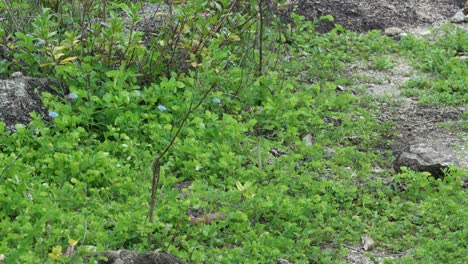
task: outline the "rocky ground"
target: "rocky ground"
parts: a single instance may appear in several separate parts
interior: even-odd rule
[[[376,99],[381,110],[380,121],[393,121],[399,130],[395,139],[397,143],[393,148],[396,158],[395,168],[402,166],[410,167],[415,170],[431,172],[435,176],[441,177],[443,167],[451,164],[468,167],[467,143],[468,135],[460,131],[453,131],[449,130],[450,125],[460,119],[464,111],[468,111],[467,107],[429,106],[419,104],[416,98],[407,98],[401,94],[400,86],[406,81],[425,74],[411,67],[408,62],[402,58],[389,58],[397,62],[394,68],[387,71],[381,71],[370,68],[365,62],[354,64],[347,74],[358,83],[367,88],[367,92]]]

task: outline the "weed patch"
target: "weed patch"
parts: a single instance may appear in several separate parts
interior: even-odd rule
[[[52,113],[49,121],[34,112],[31,124],[17,125],[15,134],[0,123],[0,252],[12,263],[80,263],[94,251],[125,248],[142,252],[153,250],[168,252],[190,263],[269,263],[281,258],[297,263],[342,262],[349,251],[346,245],[357,245],[364,233],[375,239],[377,251],[405,252],[402,262],[457,262],[465,256],[464,228],[466,195],[462,185],[463,171],[453,167],[443,179],[435,179],[426,174],[407,171],[397,174],[390,170],[378,173],[376,168],[388,168],[389,156],[374,149],[389,143],[384,135],[391,131],[391,124],[377,121],[378,109],[365,98],[337,87],[352,83],[343,73],[347,63],[369,59],[377,70],[387,70],[394,66],[384,55],[400,50],[412,55],[422,70],[437,72],[438,81],[414,80],[407,83],[408,90],[424,90],[424,95],[439,103],[466,104],[466,63],[454,58],[453,53],[464,47],[462,34],[450,35],[457,44],[443,40],[427,43],[408,37],[399,44],[375,31],[363,36],[338,26],[329,33],[321,35],[315,32],[316,23],[308,22],[301,16],[293,15],[295,22],[284,28],[271,17],[271,24],[258,20],[257,10],[264,7],[256,2],[228,1],[209,2],[197,0],[169,8],[172,12],[159,34],[146,36],[134,26],[141,20],[140,5],[122,1],[68,3],[59,6],[46,1],[42,9],[22,2],[0,5],[2,16],[13,10],[0,33],[3,43],[7,47],[6,62],[0,65],[0,73],[4,76],[19,70],[34,76],[52,76],[69,87],[70,93],[42,94],[43,105]],[[34,13],[31,23],[14,20],[13,15],[26,9]],[[152,161],[159,161],[157,184],[152,183]],[[188,181],[193,182],[181,195],[176,185]],[[74,254],[65,253],[70,246],[77,247]],[[123,11],[130,21],[118,16]],[[152,202],[155,210],[147,213]]]

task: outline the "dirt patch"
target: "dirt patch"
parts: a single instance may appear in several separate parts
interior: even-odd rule
[[[57,93],[50,87],[54,86],[58,86],[58,82],[48,78],[32,78],[24,76],[19,72],[12,74],[12,78],[4,80],[0,80],[0,121],[5,123],[8,130],[14,131],[14,126],[17,124],[27,125],[31,120],[31,114],[33,111],[47,119],[51,119],[48,116],[48,112],[42,104],[40,97],[42,92]]]
[[[463,147],[466,142],[463,135],[457,134],[452,132],[444,125],[452,121],[459,120],[466,109],[462,107],[453,107],[431,106],[419,105],[409,101],[399,106],[386,108],[385,112],[382,116],[383,119],[387,118],[398,124],[400,133],[397,139],[398,143],[395,147],[398,151],[402,150],[413,144],[428,142],[435,146],[442,151],[447,152],[442,149],[443,147],[452,148],[455,159],[455,163],[463,167],[468,167],[467,153],[460,153],[457,147]]]
[[[387,60],[391,61],[393,67],[387,71],[379,70],[374,68],[367,62],[360,62],[356,63],[350,67],[351,70],[347,73],[349,77],[357,83],[363,85],[365,85],[369,93],[373,95],[380,96],[399,97],[401,92],[399,88],[402,84],[414,77],[414,70],[405,59],[387,56]]]
[[[150,253],[141,254],[137,252],[125,250],[120,250],[116,251],[108,251],[93,255],[95,257],[104,257],[108,260],[99,260],[98,263],[101,264],[183,264],[186,262],[179,259],[172,255],[166,253],[148,252]]]
[[[384,261],[391,261],[389,262],[395,261],[402,257],[403,256],[407,255],[403,253],[401,254],[392,254],[373,252],[368,252],[364,250],[361,248],[346,246],[350,252],[346,255],[345,259],[348,263],[361,264],[371,264],[376,263],[369,257],[367,256],[372,256],[373,259],[379,263],[384,263]]]
[[[464,6],[465,0],[440,0],[436,1],[432,0],[329,0],[325,1],[315,0],[306,0],[304,1],[299,1],[297,12],[309,19],[313,19],[325,15],[331,15],[335,17],[335,22],[321,23],[317,29],[321,32],[326,32],[333,28],[335,23],[342,25],[346,28],[355,31],[368,31],[374,29],[384,29],[390,27],[414,27],[418,25],[429,25],[437,21],[442,21],[447,20],[451,17]]]
[[[457,165],[462,168],[468,168],[468,163],[467,142],[468,134],[462,131],[454,132],[449,129],[450,125],[461,119],[464,112],[468,110],[468,107],[431,106],[419,104],[417,100],[413,98],[408,98],[401,95],[400,90],[401,85],[407,81],[425,74],[416,70],[403,58],[395,56],[389,59],[394,62],[394,68],[387,70],[378,70],[374,69],[366,62],[355,63],[346,74],[358,85],[364,87],[369,94],[377,99],[381,114],[379,118],[382,122],[389,121],[393,122],[397,125],[398,134],[395,139],[396,143],[393,148],[396,158],[403,152],[408,150],[410,146],[421,144],[429,146],[445,160],[448,160],[448,164],[452,164]]]

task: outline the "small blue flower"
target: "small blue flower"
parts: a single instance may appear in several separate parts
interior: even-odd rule
[[[135,92],[135,96],[138,97],[142,96],[141,95],[141,92],[137,90]]]
[[[221,99],[217,98],[213,98],[213,100],[212,101],[217,104],[220,104],[221,103]]]
[[[35,47],[39,47],[44,45],[44,41],[40,40],[35,43],[34,44]]]
[[[78,97],[79,96],[75,93],[72,92],[68,94],[67,97],[69,99],[77,99]]]
[[[165,111],[168,109],[166,107],[162,105],[158,105],[158,107],[157,108],[161,111]]]
[[[48,116],[54,118],[58,117],[60,115],[56,112],[52,111],[48,113]]]

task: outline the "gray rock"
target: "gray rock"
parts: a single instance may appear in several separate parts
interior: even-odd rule
[[[406,167],[411,169],[415,171],[424,172],[429,172],[433,177],[438,178],[443,178],[444,175],[443,170],[447,168],[450,165],[457,165],[456,159],[448,148],[435,143],[419,143],[410,146],[399,155],[394,164],[397,171],[400,171],[400,167]]]
[[[458,11],[450,20],[450,22],[455,23],[459,23],[468,22],[468,16],[464,14],[462,10]]]
[[[276,264],[291,264],[291,262],[287,261],[289,260],[283,259],[277,259]]]

